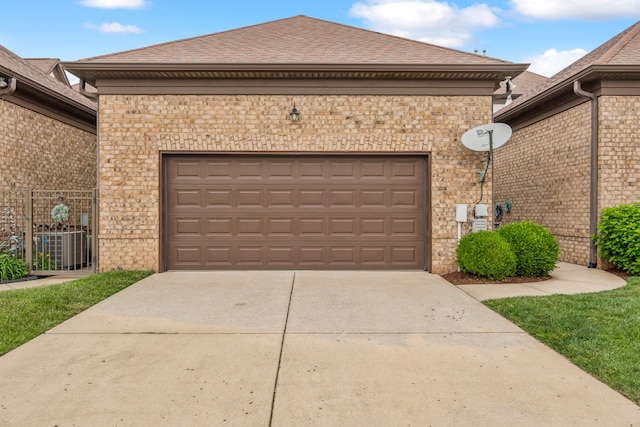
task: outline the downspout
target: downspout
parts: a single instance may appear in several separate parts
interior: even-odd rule
[[[0,97],[11,94],[11,93],[15,92],[17,85],[17,79],[14,77],[9,77],[8,82],[3,78],[2,82],[3,81],[5,85],[6,83],[6,87],[0,89]]]
[[[78,87],[81,94],[91,99],[97,100],[98,96],[97,93],[90,92],[86,90],[86,83],[84,79],[80,79]]]
[[[590,236],[597,234],[598,208],[598,150],[599,128],[598,122],[599,116],[599,109],[598,98],[595,94],[583,91],[579,79],[574,82],[574,93],[579,96],[586,97],[591,99],[591,136],[590,189]],[[597,250],[595,244],[590,240],[590,248],[588,268],[597,268]]]

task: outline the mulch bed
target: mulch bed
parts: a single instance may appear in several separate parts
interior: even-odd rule
[[[458,272],[454,272],[445,274],[440,276],[454,285],[494,284],[508,284],[527,283],[545,281],[551,279],[551,276],[546,276],[533,278],[517,276],[511,277],[507,277],[499,281],[487,279],[487,278],[466,273]]]
[[[535,277],[536,278],[518,276],[508,277],[500,281],[490,280],[484,277],[474,275],[460,272],[453,272],[451,273],[444,274],[440,276],[454,285],[494,284],[509,284],[528,283],[545,281],[551,279],[551,276]],[[609,269],[605,271],[625,279],[630,276],[629,274],[617,269]]]

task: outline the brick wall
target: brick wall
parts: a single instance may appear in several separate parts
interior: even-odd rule
[[[96,188],[96,135],[55,120],[51,118],[0,99],[0,189],[76,189],[80,190]]]
[[[498,150],[495,157],[496,187],[496,204],[510,199],[513,206],[512,213],[505,214],[503,223],[525,220],[534,221],[550,229],[559,242],[561,248],[560,261],[586,265],[589,261],[589,206],[590,178],[591,104],[587,102],[571,109],[516,131],[508,144]],[[640,131],[638,127],[638,112],[640,108],[640,96],[602,96],[599,100],[600,107],[599,124],[599,170],[598,209],[625,203],[633,203],[640,200]]]
[[[600,98],[599,171],[600,177],[599,204],[600,208],[640,202],[640,96],[607,96]]]
[[[464,130],[491,120],[491,97],[347,96],[112,96],[102,95],[100,99],[100,269],[107,270],[118,267],[158,270],[159,266],[160,242],[160,152],[269,152],[386,153],[390,152],[431,153],[432,167],[431,179],[433,254],[433,272],[441,273],[454,270],[457,227],[455,220],[455,203],[477,203],[480,193],[477,173],[482,167],[481,156],[463,147],[459,140]],[[288,115],[294,103],[302,115],[298,123],[292,123]],[[490,200],[490,185],[486,185],[484,204]]]
[[[495,153],[495,202],[504,204],[507,199],[512,202],[512,211],[504,215],[503,224],[525,220],[529,220],[547,227],[558,240],[561,250],[560,257],[562,261],[586,265],[589,259],[589,200],[590,178],[590,103],[585,103],[514,132],[510,141]]]

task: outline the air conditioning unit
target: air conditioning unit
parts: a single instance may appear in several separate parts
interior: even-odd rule
[[[34,253],[37,254],[49,255],[50,259],[54,260],[55,269],[73,269],[81,267],[85,261],[85,256],[87,245],[86,231],[45,231],[34,233]]]

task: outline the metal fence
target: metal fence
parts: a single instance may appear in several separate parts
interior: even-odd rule
[[[0,191],[0,251],[9,252],[14,256],[25,260],[32,275],[46,276],[67,273],[71,271],[91,273],[97,271],[97,190],[27,190],[25,191]]]

